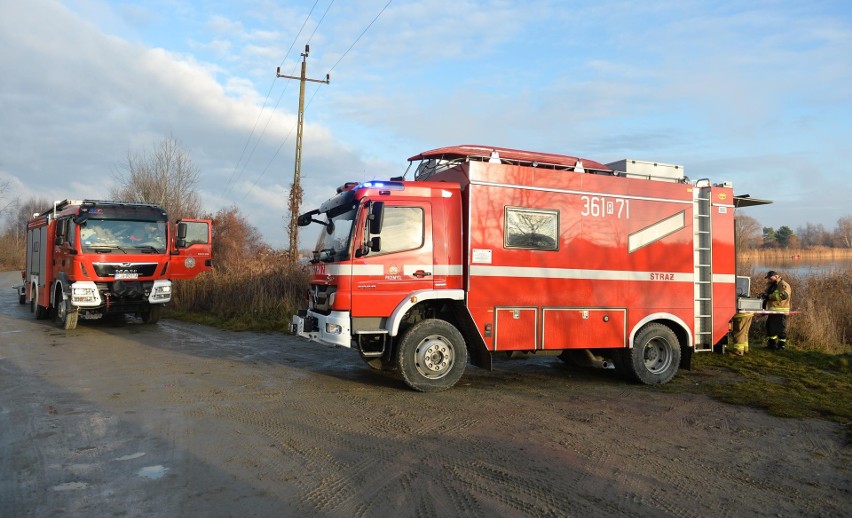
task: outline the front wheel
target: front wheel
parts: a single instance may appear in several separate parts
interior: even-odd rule
[[[147,311],[141,313],[141,317],[144,324],[156,324],[159,320],[161,316],[162,306],[158,305],[150,305]]]
[[[680,344],[674,332],[667,326],[657,323],[652,323],[642,328],[636,336],[633,348],[622,353],[626,356],[626,366],[635,380],[645,384],[661,384],[670,381],[676,373],[680,362],[681,355]]]
[[[75,329],[77,325],[78,315],[77,309],[73,307],[70,300],[64,299],[61,292],[57,290],[55,301],[55,322],[57,326],[66,330],[71,330]]]
[[[468,355],[464,340],[460,332],[447,321],[436,319],[428,319],[417,323],[408,329],[399,342],[396,354],[396,363],[404,381],[409,387],[422,392],[435,392],[445,390],[455,385],[461,377],[466,366]]]

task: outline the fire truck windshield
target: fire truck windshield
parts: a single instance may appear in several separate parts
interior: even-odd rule
[[[80,240],[82,251],[92,253],[113,253],[120,254],[143,253],[165,253],[167,240],[167,221],[147,221],[117,220],[113,219],[103,220],[89,218],[80,223]]]
[[[356,215],[356,208],[352,207],[347,210],[341,211],[339,209],[333,210],[326,214],[328,222],[321,232],[314,253],[314,257],[315,261],[334,262],[349,259],[350,243],[354,222]]]

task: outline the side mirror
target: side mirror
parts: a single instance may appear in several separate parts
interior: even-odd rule
[[[374,252],[378,252],[381,251],[381,237],[377,236],[371,238],[369,245],[370,250]]]
[[[319,214],[319,210],[315,209],[297,217],[297,225],[301,227],[310,225],[312,221],[312,216]]]
[[[377,201],[372,203],[370,209],[370,213],[368,217],[369,221],[369,230],[370,234],[380,234],[383,224],[383,208],[384,202]]]
[[[55,243],[58,246],[62,244],[66,236],[68,229],[68,224],[69,220],[67,218],[58,220],[56,224]]]
[[[176,240],[175,244],[176,248],[186,248],[187,223],[182,222],[178,222],[177,227]]]
[[[381,237],[375,236],[370,239],[363,247],[356,249],[355,253],[356,259],[367,255],[371,252],[377,252],[381,251]]]

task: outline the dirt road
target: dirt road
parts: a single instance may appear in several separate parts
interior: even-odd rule
[[[851,508],[850,453],[838,426],[826,422],[778,419],[756,410],[719,403],[702,396],[666,393],[658,388],[627,384],[611,372],[569,368],[554,358],[498,361],[494,373],[470,367],[456,388],[437,394],[414,393],[393,377],[369,369],[352,351],[327,348],[280,334],[233,333],[167,320],[155,325],[84,322],[68,333],[34,318],[9,287],[16,281],[14,273],[0,276],[0,516],[481,516],[842,516]]]

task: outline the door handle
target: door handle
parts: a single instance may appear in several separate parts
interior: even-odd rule
[[[415,277],[421,278],[431,276],[432,274],[431,272],[427,272],[423,270],[418,270],[411,274]]]

